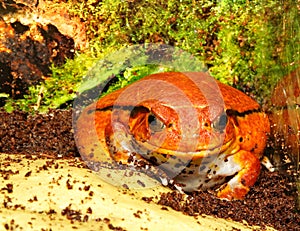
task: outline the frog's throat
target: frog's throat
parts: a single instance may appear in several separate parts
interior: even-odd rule
[[[194,159],[203,158],[208,156],[213,155],[225,154],[229,156],[234,154],[240,150],[240,147],[234,139],[213,148],[207,149],[198,150],[189,152],[185,152],[183,151],[166,149],[154,146],[146,142],[142,143],[143,142],[138,142],[141,147],[142,145],[142,149],[151,150],[153,150],[153,152],[179,157],[185,159]]]

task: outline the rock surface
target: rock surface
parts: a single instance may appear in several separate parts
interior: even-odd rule
[[[33,156],[0,154],[1,171],[0,186],[0,230],[58,230],[62,229],[67,230],[131,230],[201,230],[205,231],[214,230],[260,230],[260,228],[227,220],[204,215],[190,216],[155,203],[156,198],[151,202],[146,202],[144,198],[149,196],[158,198],[161,193],[166,193],[171,190],[161,186],[152,188],[129,190],[112,186],[104,181],[98,176],[85,167],[84,163],[77,158],[69,159],[56,159],[38,158]],[[274,230],[270,227],[265,230]]]

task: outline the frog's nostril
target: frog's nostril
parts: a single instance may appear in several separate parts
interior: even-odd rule
[[[204,127],[210,127],[211,125],[212,124],[208,121],[205,121],[207,122],[204,122]]]
[[[170,123],[166,126],[169,128],[173,127],[175,125],[172,123]]]

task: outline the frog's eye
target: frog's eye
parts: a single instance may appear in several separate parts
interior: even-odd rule
[[[154,115],[155,114],[150,113],[148,117],[148,121],[149,127],[152,133],[153,132],[160,132],[165,128],[165,124]]]
[[[223,112],[214,122],[213,120],[212,126],[214,129],[220,132],[223,132],[226,127],[228,120],[227,116],[225,112]]]

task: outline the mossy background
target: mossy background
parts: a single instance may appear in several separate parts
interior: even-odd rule
[[[92,66],[99,60],[122,47],[136,44],[149,43],[161,43],[177,47],[192,54],[206,65],[212,76],[221,81],[245,91],[265,106],[268,101],[271,91],[279,79],[299,66],[300,35],[299,30],[300,21],[299,12],[299,3],[295,0],[198,0],[172,0],[168,1],[158,0],[149,1],[145,0],[73,0],[65,3],[71,15],[79,17],[86,26],[89,45],[86,50],[77,52],[74,59],[67,60],[63,66],[57,67],[52,65],[52,75],[39,85],[30,87],[30,94],[19,100],[13,101],[6,95],[0,95],[0,97],[8,97],[5,107],[9,111],[16,109],[44,112],[51,108],[61,108],[70,107],[83,77]],[[149,66],[149,73],[155,72],[157,67]],[[123,86],[121,76],[119,86]],[[141,72],[145,73],[144,66]],[[128,69],[126,73],[132,73]]]

